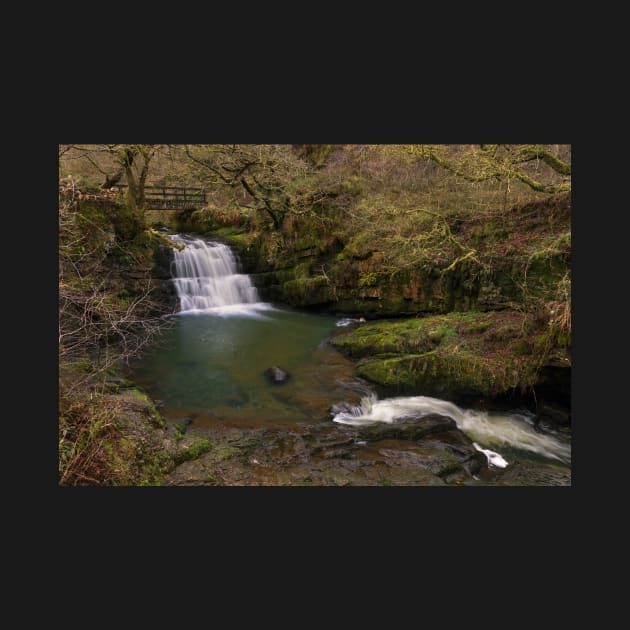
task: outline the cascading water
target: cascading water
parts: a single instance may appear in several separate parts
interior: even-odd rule
[[[362,398],[360,408],[356,408],[336,414],[333,419],[336,423],[358,426],[380,422],[395,423],[411,416],[418,417],[430,414],[438,414],[450,417],[456,422],[458,428],[476,442],[502,450],[506,448],[528,451],[569,464],[571,460],[571,445],[560,437],[541,433],[534,428],[532,418],[524,413],[490,413],[482,411],[462,409],[449,401],[423,396],[391,398],[378,401],[375,394],[368,394]],[[508,463],[495,452],[483,449],[476,445],[477,449],[485,453],[491,463],[495,455],[495,465],[504,465]]]
[[[239,273],[237,261],[230,248],[223,244],[174,235],[171,239],[186,246],[182,251],[174,249],[174,282],[180,302],[180,312],[184,313],[245,314],[252,314],[256,311],[271,308],[268,304],[259,301],[258,292],[247,275]]]

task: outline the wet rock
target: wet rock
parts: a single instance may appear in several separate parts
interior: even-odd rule
[[[571,486],[571,469],[565,466],[548,463],[521,461],[509,466],[505,472],[494,482],[498,485],[517,486]]]
[[[355,446],[355,439],[353,435],[348,436],[340,435],[330,435],[332,436],[320,438],[316,443],[311,446],[310,450],[311,454],[332,452],[339,453],[345,449],[346,452],[350,453],[352,448]]]
[[[375,441],[389,439],[414,440],[418,440],[429,434],[443,433],[457,430],[457,426],[454,420],[448,417],[435,414],[430,414],[423,416],[409,416],[401,417],[399,421],[391,424],[381,423],[359,428],[358,433],[360,438],[370,441]]]
[[[566,426],[570,425],[571,418],[570,409],[551,403],[545,402],[538,405],[536,421],[537,423],[550,423],[551,425]]]
[[[152,277],[167,280],[172,277],[171,270],[171,265],[174,259],[173,249],[171,247],[163,245],[156,245],[154,249],[154,256],[153,260],[154,264],[152,272]]]
[[[423,440],[423,444],[447,451],[454,456],[459,463],[472,475],[476,474],[481,470],[487,468],[487,457],[482,453],[474,448],[472,440],[462,432],[458,430],[453,430],[434,436],[427,440]]]
[[[341,447],[336,449],[332,448],[327,448],[321,452],[321,457],[324,459],[350,459],[354,456],[352,451],[348,448]]]
[[[550,421],[542,418],[538,418],[535,425],[535,429],[539,432],[545,434],[556,435],[561,434],[570,437],[572,432],[570,426],[561,426]]]
[[[355,415],[357,416],[361,414],[361,410],[360,407],[344,402],[333,404],[330,409],[330,413],[333,417],[341,413],[345,413],[351,415]]]
[[[426,469],[433,474],[448,480],[465,479],[468,475],[458,460],[450,452],[445,449],[440,449],[429,445],[421,444],[407,450],[400,450],[389,448],[380,448],[379,453],[385,456],[395,465],[402,467],[407,467],[420,466]]]
[[[276,366],[272,366],[265,371],[265,376],[272,382],[278,384],[285,383],[289,379],[290,375],[286,372],[280,368]]]

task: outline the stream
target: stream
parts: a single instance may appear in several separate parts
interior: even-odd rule
[[[523,410],[496,412],[461,409],[451,402],[422,396],[396,397],[379,400],[367,385],[356,380],[354,364],[326,342],[330,337],[356,321],[333,316],[307,313],[263,302],[248,276],[240,272],[238,259],[226,244],[183,235],[171,235],[172,239],[187,245],[182,252],[175,250],[171,273],[181,305],[172,325],[133,365],[134,379],[155,399],[160,400],[162,414],[170,421],[186,419],[192,429],[201,431],[227,427],[231,429],[272,431],[307,434],[315,427],[324,427],[328,436],[345,436],[348,432],[379,424],[395,424],[411,417],[418,419],[436,414],[452,419],[458,429],[473,441],[475,449],[486,457],[490,469],[497,470],[517,461],[539,461],[569,467],[571,462],[570,437],[552,432],[542,433],[535,425],[533,414]],[[271,382],[264,372],[274,365],[288,373],[288,380],[280,384]],[[353,434],[356,449],[367,445],[358,434]],[[331,415],[331,406],[342,402],[346,407]]]

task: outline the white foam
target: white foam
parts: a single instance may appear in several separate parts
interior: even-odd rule
[[[481,448],[475,441],[473,443],[474,448],[479,451],[486,455],[489,465],[504,468],[508,466],[508,462],[499,454],[491,450]]]
[[[334,324],[338,327],[346,327],[352,324],[357,323],[362,323],[366,321],[364,318],[355,319],[351,318],[343,318],[338,321]]]
[[[261,319],[268,319],[262,314],[265,312],[278,310],[270,304],[261,302],[250,304],[237,304],[206,308],[190,309],[178,312],[177,315],[212,315],[222,317],[232,317],[236,316],[249,317]]]
[[[456,423],[458,428],[475,441],[485,446],[500,449],[506,446],[537,453],[546,457],[570,463],[571,459],[571,445],[551,435],[540,433],[531,425],[531,419],[521,414],[497,413],[463,409],[448,401],[424,396],[390,398],[378,401],[375,395],[363,397],[361,404],[362,415],[358,416],[346,413],[337,414],[333,419],[337,423],[355,426],[371,425],[378,422],[393,423],[411,415],[418,417],[430,414],[438,414],[452,418]]]

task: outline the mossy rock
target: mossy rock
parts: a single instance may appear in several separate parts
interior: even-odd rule
[[[519,384],[518,378],[507,384],[502,381],[495,370],[496,366],[487,364],[471,353],[460,352],[454,353],[434,351],[419,355],[404,355],[400,357],[366,362],[357,368],[358,375],[382,386],[406,393],[419,393],[423,395],[440,397],[465,396],[474,396],[493,397],[504,391],[512,389]]]
[[[516,312],[487,313],[463,312],[427,317],[367,324],[332,340],[333,345],[348,356],[360,360],[357,370],[359,375],[393,392],[449,397],[470,396],[491,398],[517,390],[523,392],[535,384],[546,352],[553,342],[548,333],[541,333],[537,339],[535,331],[530,332],[527,338],[523,332],[522,315]]]
[[[212,441],[208,438],[199,436],[195,436],[191,441],[183,445],[173,458],[176,465],[179,465],[186,461],[196,459],[211,450],[212,446]]]

